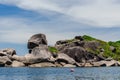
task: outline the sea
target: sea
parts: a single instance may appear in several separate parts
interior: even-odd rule
[[[30,68],[26,67],[18,68],[8,68],[2,67],[4,68],[0,68],[0,80],[120,80],[120,67],[99,67],[83,68]]]

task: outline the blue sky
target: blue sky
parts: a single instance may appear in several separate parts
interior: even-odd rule
[[[30,36],[37,33],[42,33],[46,34],[48,41],[49,45],[54,45],[57,40],[68,39],[72,38],[77,35],[90,35],[99,39],[101,39],[107,41],[113,41],[120,40],[120,35],[119,37],[120,31],[120,1],[118,0],[28,0],[0,0],[0,49],[5,48],[15,48],[17,52],[18,55],[23,55],[27,53],[27,42]]]

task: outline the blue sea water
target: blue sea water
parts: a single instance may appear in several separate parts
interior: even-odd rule
[[[72,68],[0,68],[0,80],[120,80],[120,67],[94,67],[90,68],[74,68],[74,72],[70,72],[70,69]]]

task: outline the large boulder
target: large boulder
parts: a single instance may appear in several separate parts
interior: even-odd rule
[[[107,61],[101,60],[103,61],[93,62],[93,66],[97,67],[101,66],[105,66],[109,67],[114,66],[119,66],[119,62],[115,60]]]
[[[29,63],[37,63],[45,61],[49,61],[52,56],[52,55],[49,51],[47,46],[44,45],[44,46],[35,47],[32,51],[31,54],[29,54],[25,55],[26,61]]]
[[[26,62],[26,58],[23,56],[14,55],[10,58],[13,60],[19,61],[22,62]]]
[[[10,48],[8,48],[0,50],[0,56],[11,56],[16,55],[16,51],[14,49]]]
[[[87,67],[91,67],[94,66],[90,63],[85,63],[84,66]]]
[[[70,64],[75,64],[76,63],[74,59],[63,53],[58,53],[58,56],[56,60],[58,62],[64,62]]]
[[[61,40],[56,42],[55,47],[60,51],[64,50],[65,48],[78,46],[83,47],[85,43],[86,42],[82,41],[75,39],[77,40],[62,40],[64,41]]]
[[[100,47],[100,43],[96,41],[83,41],[81,36],[76,36],[75,39],[68,40],[58,41],[56,42],[55,46],[61,53],[65,53],[66,54],[75,60],[75,61],[84,63],[85,62],[90,60],[94,61],[98,61],[106,59],[101,55],[97,55],[96,52],[99,52],[96,50],[100,50],[99,47]],[[105,50],[100,49],[103,51]]]
[[[73,47],[65,48],[62,52],[66,54],[75,60],[75,61],[80,62],[84,62],[86,60],[94,59],[95,56],[94,55],[87,52],[84,48],[78,46],[76,47],[77,46]]]
[[[12,63],[12,61],[6,56],[0,56],[0,64],[5,64],[3,65],[7,64],[5,65],[11,65]]]
[[[95,50],[99,48],[100,47],[100,43],[95,41],[88,41],[90,42],[85,42],[83,47],[88,49]]]
[[[114,66],[118,66],[118,65],[117,61],[113,60],[109,61],[106,61],[106,66],[109,67]]]
[[[55,67],[57,66],[52,63],[46,62],[41,62],[43,63],[38,63],[30,65],[28,66],[31,67]]]
[[[48,45],[47,44],[46,36],[45,35],[40,33],[41,34],[36,34],[31,37],[28,41],[28,49],[30,49],[30,50],[40,45],[40,44],[44,45]]]
[[[76,66],[71,64],[67,64],[62,67],[76,67]]]
[[[48,46],[44,45],[37,47],[32,50],[31,54],[34,56],[47,59],[51,57],[51,54],[49,50],[48,51]]]
[[[13,61],[12,63],[12,67],[25,67],[25,64],[22,62],[17,61]]]
[[[27,64],[31,64],[38,63],[46,61],[47,61],[49,60],[39,57],[37,57],[31,54],[26,54],[25,56],[26,60],[27,61],[23,63]]]
[[[106,66],[106,61],[100,61],[96,62],[93,62],[93,66],[95,67]]]

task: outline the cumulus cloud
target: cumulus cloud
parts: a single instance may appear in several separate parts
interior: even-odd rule
[[[0,17],[0,22],[1,20],[0,24],[1,28],[0,29],[0,38],[1,36],[0,41],[3,42],[18,43],[23,43],[27,41],[25,41],[27,37],[28,36],[32,33],[30,33],[31,31],[32,30],[26,27],[30,25],[27,25],[27,23],[24,23],[27,21],[21,18],[6,17]]]
[[[89,25],[88,27],[84,25],[82,25],[78,23],[70,21],[67,20],[67,21],[60,18],[61,19],[50,21],[51,22],[46,21],[41,23],[41,21],[34,21],[34,22],[30,19],[19,17],[0,17],[0,22],[1,20],[0,24],[1,28],[0,26],[0,42],[13,43],[19,44],[23,44],[27,43],[27,41],[30,37],[32,35],[38,33],[42,33],[46,34],[48,42],[49,42],[49,45],[54,45],[56,41],[61,40],[67,39],[71,39],[75,37],[73,36],[80,35],[86,35],[84,34],[90,35],[99,39],[105,40],[107,41],[118,40],[120,39],[119,34],[119,32],[120,28],[115,29],[113,28],[89,28]],[[85,28],[78,27],[81,26]]]
[[[75,21],[86,24],[97,27],[115,27],[120,25],[120,15],[119,17],[120,12],[120,8],[119,1],[117,0],[29,0],[31,1],[25,0],[0,0],[0,3],[3,4],[13,5],[26,10],[30,10],[33,11],[38,12],[40,13],[45,11],[45,13],[46,14],[50,13],[51,12],[46,12],[46,11],[50,11],[54,13],[53,14],[56,12],[70,17]]]
[[[55,11],[56,12],[61,12],[61,8],[57,7],[57,4],[49,2],[50,1],[42,0],[29,0],[31,1],[25,0],[9,0],[11,1],[7,0],[0,0],[1,5],[2,4],[13,5],[26,10],[30,10],[40,12],[43,10]]]
[[[109,27],[119,26],[120,24],[120,15],[119,17],[120,11],[120,6],[118,5],[113,4],[112,1],[113,0],[95,0],[97,1],[93,1],[95,2],[89,5],[81,6],[75,6],[70,9],[68,13],[70,15],[74,17],[78,20],[82,21],[82,19],[84,23],[89,24],[94,26]]]
[[[54,44],[55,42],[56,41],[62,39],[67,39],[72,38],[76,35],[79,35],[88,34],[100,39],[107,40],[118,40],[120,37],[118,37],[119,31],[113,30],[114,27],[119,27],[120,25],[120,18],[119,13],[120,15],[120,9],[119,0],[29,0],[31,1],[25,0],[0,0],[0,4],[15,6],[22,9],[39,13],[41,13],[36,16],[46,16],[51,19],[47,20],[45,19],[43,20],[38,18],[38,20],[34,20],[33,17],[21,17],[20,13],[19,16],[9,16],[11,15],[0,17],[0,42],[19,43],[19,44],[24,43],[26,43],[30,36],[37,33],[43,33],[47,35],[47,38],[49,42],[49,44]],[[111,38],[111,36],[114,36],[114,38]],[[110,29],[112,29],[112,33],[111,31]],[[107,27],[107,31],[106,29]]]
[[[58,40],[62,39],[66,39],[71,37],[72,38],[71,34],[72,35],[74,35],[74,34],[70,32],[68,34],[68,31],[64,32],[65,31],[64,30],[65,28],[58,28],[58,29],[55,27],[57,26],[58,27],[62,25],[59,25],[59,21],[57,22],[58,21],[54,22],[55,21],[46,24],[46,22],[37,21],[35,22],[32,21],[32,23],[31,23],[31,19],[24,18],[18,17],[0,17],[0,22],[1,20],[0,24],[1,28],[0,26],[0,42],[6,42],[13,43],[22,44],[27,43],[27,40],[34,34],[41,33],[46,34],[49,44],[52,45]],[[60,29],[61,30],[63,31],[62,33],[61,33]],[[55,26],[54,24],[56,24],[56,26]],[[71,27],[73,26],[68,26]],[[66,26],[65,24],[64,26]]]

